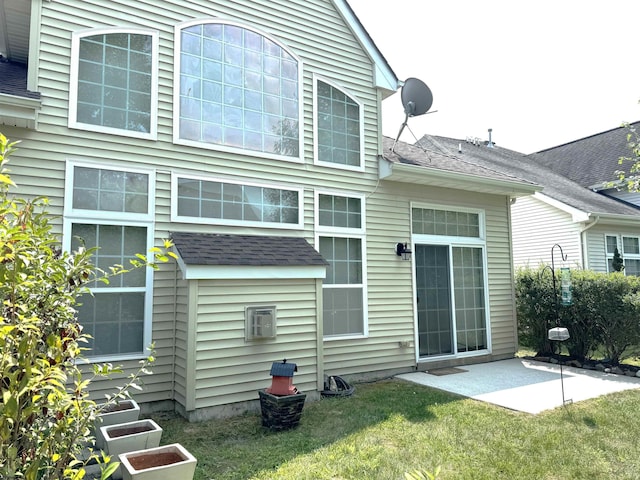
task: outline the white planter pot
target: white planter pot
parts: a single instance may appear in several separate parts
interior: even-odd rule
[[[192,480],[194,475],[197,461],[182,445],[177,443],[149,449],[125,453],[119,455],[124,480]]]
[[[161,444],[162,428],[152,420],[141,420],[108,426],[104,426],[100,427],[101,435],[104,440],[104,451],[111,456],[113,461],[117,461],[117,456],[123,453],[157,447]],[[121,466],[112,475],[113,480],[118,480],[122,478]]]
[[[108,411],[99,414],[94,425],[95,435],[96,439],[95,444],[96,450],[104,449],[104,437],[102,436],[101,427],[124,423],[131,422],[138,420],[140,412],[140,408],[136,401],[130,399],[125,400],[121,400]],[[103,407],[99,404],[99,408]]]

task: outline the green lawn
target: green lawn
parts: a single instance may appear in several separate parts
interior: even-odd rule
[[[180,418],[163,416],[154,417],[164,430],[162,444],[180,442],[198,458],[196,480],[245,479],[313,480],[330,479],[404,479],[404,472],[419,469],[432,471],[441,466],[440,479],[536,479],[568,480],[573,479],[639,479],[640,475],[640,456],[636,446],[640,435],[640,391],[629,391],[574,404],[535,416],[516,412],[403,381],[389,380],[375,383],[357,385],[355,395],[347,398],[332,398],[306,404],[298,428],[283,432],[272,432],[262,428],[259,414],[247,414],[236,418],[198,423],[189,423]]]

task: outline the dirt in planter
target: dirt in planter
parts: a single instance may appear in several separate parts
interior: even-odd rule
[[[166,452],[143,454],[128,458],[129,463],[137,470],[141,470],[149,468],[173,464],[181,462],[185,460],[182,456],[175,452]]]
[[[138,425],[140,426],[135,426],[119,428],[109,429],[108,432],[110,438],[116,438],[121,437],[127,435],[131,435],[140,433],[147,432],[154,430],[154,428],[150,425]]]

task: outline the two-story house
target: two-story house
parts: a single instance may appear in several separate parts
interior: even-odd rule
[[[285,358],[297,364],[296,386],[313,398],[323,389],[326,374],[374,378],[411,370],[507,358],[517,350],[509,212],[511,199],[540,189],[534,184],[444,155],[433,154],[381,138],[381,101],[402,86],[345,0],[172,0],[103,2],[87,0],[0,0],[0,128],[9,139],[22,141],[10,167],[20,196],[46,195],[50,200],[50,214],[67,250],[83,244],[98,247],[94,260],[99,267],[123,262],[171,237],[180,260],[159,269],[128,274],[108,285],[95,285],[79,309],[78,318],[92,338],[88,360],[121,363],[131,372],[153,340],[157,361],[137,400],[151,408],[174,408],[192,420],[229,414],[257,405],[258,390],[269,385],[271,363]],[[119,380],[94,383],[97,397]]]

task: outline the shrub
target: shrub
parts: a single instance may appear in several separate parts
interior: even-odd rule
[[[556,292],[553,292],[551,271],[547,266],[536,269],[519,269],[516,275],[516,300],[520,341],[522,345],[534,349],[540,354],[547,354],[554,351],[554,347],[547,339],[548,329],[558,325],[565,327],[569,330],[570,338],[562,344],[573,357],[582,359],[589,358],[597,349],[602,349],[611,363],[616,364],[622,359],[635,353],[633,347],[640,344],[640,278],[633,276],[626,276],[621,273],[600,273],[583,270],[571,270],[572,292],[572,304],[567,306],[560,305],[560,280],[556,279]]]
[[[78,297],[87,291],[84,284],[128,272],[123,266],[116,265],[107,272],[98,271],[91,263],[91,252],[83,249],[72,253],[61,251],[59,237],[53,234],[46,210],[47,200],[42,198],[29,201],[9,198],[9,189],[13,184],[6,167],[8,158],[16,146],[0,133],[0,296],[2,300],[0,324],[0,467],[0,478],[34,480],[61,479],[80,479],[85,475],[83,463],[79,460],[81,448],[92,445],[91,426],[98,412],[96,403],[89,398],[88,388],[93,378],[84,378],[79,364],[87,338],[77,320],[75,307]],[[107,407],[119,398],[126,396],[129,388],[135,388],[140,374],[145,373],[147,363],[107,400]],[[108,364],[94,367],[94,376],[108,375],[121,370]],[[129,268],[143,268],[150,265],[141,254]],[[154,248],[156,261],[167,261],[169,256]],[[103,477],[107,476],[115,467],[111,466],[103,470]]]

